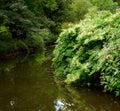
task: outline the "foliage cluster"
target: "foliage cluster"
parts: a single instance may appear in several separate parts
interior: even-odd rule
[[[37,32],[37,33],[39,32],[40,24],[34,14],[29,10],[25,4],[26,3],[22,0],[14,0],[10,1],[6,0],[2,2],[1,1],[0,17],[2,21],[2,23],[0,24],[4,25],[9,28],[9,30],[11,33],[13,38],[18,39],[26,39],[27,35],[28,34],[32,34]]]
[[[41,34],[41,30],[40,29],[41,25],[38,18],[35,15],[32,11],[30,11],[24,1],[25,0],[10,0],[12,1],[6,0],[0,0],[0,20],[1,18],[0,25],[0,51],[2,55],[6,54],[7,53],[14,53],[20,51],[22,52],[25,51],[29,52],[33,50],[34,49],[43,49],[43,39]]]
[[[117,7],[118,7],[118,3],[113,1],[114,0],[90,0],[93,5],[97,6],[99,10],[111,10],[109,11],[114,12]]]
[[[92,10],[87,14],[85,19],[81,21],[78,25],[74,25],[70,28],[63,31],[60,35],[57,41],[57,44],[54,51],[54,64],[53,64],[56,70],[56,76],[63,77],[65,78],[65,82],[68,83],[79,83],[82,85],[89,85],[93,83],[101,83],[101,84],[107,92],[108,91],[114,92],[116,95],[120,95],[120,44],[120,13],[119,11],[114,14],[113,14],[109,11],[98,11],[90,9]]]
[[[42,51],[44,43],[42,37],[38,34],[37,33],[33,35],[29,35],[29,33],[26,38],[27,39],[15,39],[13,38],[11,33],[10,32],[9,28],[8,28],[4,26],[0,26],[0,56],[7,54],[11,54],[19,51],[23,52],[27,52],[29,53],[36,49],[41,49]]]
[[[70,18],[70,21],[75,23],[80,21],[80,19],[84,19],[86,14],[90,11],[88,10],[94,7],[98,9],[99,10],[108,10],[112,12],[116,12],[115,11],[118,7],[118,1],[108,0],[73,0],[71,4],[70,5],[71,11],[70,9],[71,14],[69,18]]]
[[[4,0],[0,0],[0,25],[1,29],[3,27],[7,29],[9,33],[10,34],[2,36],[4,32],[0,33],[0,37],[1,45],[0,44],[1,50],[5,50],[8,51],[10,46],[11,47],[10,49],[20,49],[15,47],[17,46],[12,44],[14,44],[18,43],[18,40],[22,46],[20,45],[16,45],[21,47],[24,49],[30,49],[27,47],[34,47],[43,46],[43,41],[41,44],[40,40],[40,38],[42,42],[43,40],[45,44],[49,45],[54,44],[55,40],[57,39],[58,35],[61,31],[61,25],[65,27],[68,27],[68,23],[71,22],[75,23],[79,21],[81,20],[79,19],[84,19],[84,15],[87,13],[90,8],[95,6],[98,7],[98,10],[115,10],[117,6],[117,4],[111,0],[108,0],[106,4],[106,0],[103,0],[99,2],[99,0],[50,0]],[[5,40],[8,36],[9,40]],[[2,40],[2,39],[4,38],[4,44]],[[119,1],[117,0],[113,0],[117,2]]]
[[[58,35],[61,31],[61,26],[62,22],[69,20],[71,14],[69,13],[72,13],[68,10],[70,10],[69,5],[70,5],[72,0],[33,0],[35,1],[31,0],[24,0],[30,10],[39,18],[39,22],[41,25],[41,29],[44,29],[40,32],[42,32],[45,43],[49,44],[54,43]],[[45,34],[46,33],[48,34]]]
[[[60,31],[60,27],[62,22],[65,20],[67,20],[67,16],[69,18],[68,14],[69,10],[68,6],[71,2],[71,0],[60,0],[62,1],[56,0],[16,0],[10,0],[12,1],[6,0],[0,0],[0,26],[4,26],[8,28],[9,31],[12,38],[16,40],[16,39],[22,41],[26,41],[28,38],[29,40],[32,38],[36,40],[37,39],[32,37],[36,35],[40,36],[36,38],[43,38],[46,44],[53,44],[55,41],[57,37],[56,37]],[[26,40],[22,40],[25,39],[27,39]],[[31,45],[32,47],[32,44]]]

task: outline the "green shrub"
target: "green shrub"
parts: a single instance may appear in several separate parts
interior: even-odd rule
[[[120,26],[120,12],[116,12],[116,14],[113,14],[108,11],[102,11],[98,12],[93,10],[86,15],[86,18],[77,25],[75,25],[72,27],[63,31],[60,35],[57,41],[57,44],[54,51],[54,56],[55,56],[53,60],[54,62],[53,64],[56,70],[56,76],[65,77],[65,82],[68,83],[78,82],[82,84],[90,85],[90,84],[95,82],[95,83],[100,81],[97,80],[101,79],[100,80],[101,85],[103,85],[106,91],[112,91],[116,93],[116,95],[120,95],[120,57],[120,30],[119,32]]]
[[[12,39],[12,38],[11,34],[7,28],[8,27],[2,26],[0,26],[0,41],[8,41]]]

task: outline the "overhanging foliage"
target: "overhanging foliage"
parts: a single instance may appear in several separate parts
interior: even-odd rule
[[[120,44],[120,17],[120,13],[119,11],[114,14],[108,11],[102,11],[98,12],[94,10],[91,10],[86,16],[86,18],[77,25],[73,25],[72,27],[68,29],[63,31],[60,35],[57,41],[57,44],[54,51],[54,66],[56,70],[56,75],[59,76],[65,77],[65,82],[68,83],[79,82],[82,84],[90,84],[95,80],[97,80],[96,82],[100,82],[98,80],[100,79],[101,86],[102,85],[103,85],[106,91],[111,91],[115,92],[116,95],[120,95]]]

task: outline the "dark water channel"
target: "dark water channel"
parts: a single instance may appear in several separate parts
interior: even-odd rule
[[[36,54],[29,57],[19,58],[11,60],[6,60],[0,61],[0,111],[120,111],[120,98],[114,98],[113,96],[106,94],[102,93],[100,90],[96,89],[90,89],[84,88],[77,90],[69,86],[66,86],[55,82],[55,80],[53,76],[53,70],[51,67],[51,63],[52,63],[49,57],[50,56],[48,52],[47,54],[49,56],[45,56],[42,54]]]

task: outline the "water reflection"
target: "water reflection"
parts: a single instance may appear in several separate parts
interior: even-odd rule
[[[14,60],[4,61],[0,62],[0,111],[120,111],[120,100],[119,98],[115,98],[110,95],[105,95],[107,94],[102,93],[98,90],[94,89],[83,89],[77,90],[72,87],[59,83],[54,82],[53,74],[53,70],[51,68],[51,60],[46,57],[46,56],[39,54],[26,58],[23,59],[21,58]]]
[[[57,96],[57,88],[54,82],[52,70],[50,66],[51,66],[51,60],[48,60],[44,55],[38,54],[25,59],[23,58],[18,59],[14,60],[2,61],[0,63],[0,111],[43,111],[55,111],[54,103],[53,102],[54,100]],[[10,70],[5,70],[8,69]]]
[[[101,90],[93,88],[94,89],[83,88],[78,90],[74,90],[76,89],[69,86],[64,86],[63,88],[63,84],[61,88],[60,86],[60,91],[62,91],[58,93],[61,94],[58,96],[64,98],[64,101],[61,102],[64,104],[65,110],[65,111],[120,111],[120,98],[116,98],[111,95],[102,93]],[[60,111],[64,111],[64,110],[60,110]]]
[[[55,103],[55,107],[56,111],[65,111],[66,109],[65,101],[61,99],[57,99],[54,103]]]
[[[58,99],[54,101],[56,111],[68,111],[69,106],[70,107],[73,107],[75,105],[72,103],[68,103],[64,100],[66,99]]]
[[[10,106],[13,106],[11,107],[15,106],[15,100],[11,100],[10,102]]]

